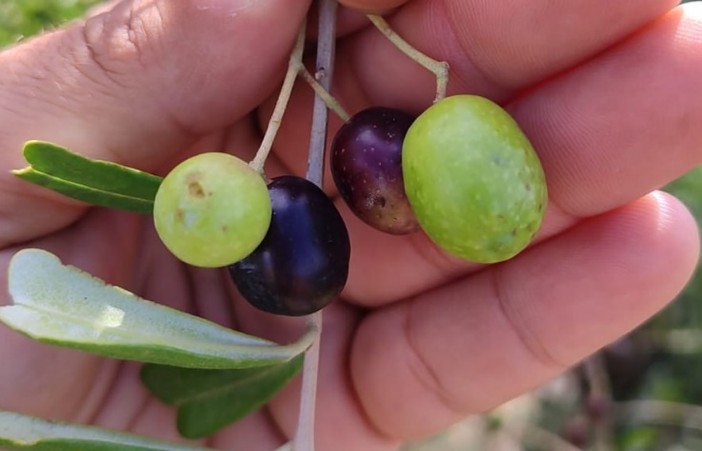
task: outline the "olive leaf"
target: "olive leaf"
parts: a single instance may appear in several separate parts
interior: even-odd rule
[[[183,437],[194,439],[206,437],[263,406],[302,369],[303,356],[301,355],[288,362],[271,366],[232,370],[214,370],[185,368],[148,364],[142,368],[141,377],[143,383],[156,397],[165,403],[177,407],[177,427]]]
[[[13,305],[0,307],[0,322],[38,341],[86,351],[109,357],[185,367],[230,369],[263,366],[289,361],[308,348],[316,332],[311,329],[295,343],[283,345],[228,329],[203,319],[141,298],[123,289],[110,285],[74,267],[65,265],[54,255],[40,249],[25,249],[14,255],[9,266],[8,283]]]
[[[91,160],[52,143],[40,141],[30,141],[24,144],[23,154],[30,166],[12,172],[18,177],[32,183],[51,189],[69,197],[96,205],[147,214],[151,214],[155,195],[161,182],[161,178],[155,175],[107,161]]]
[[[203,451],[209,449],[201,447],[159,441],[154,439],[95,427],[54,422],[10,412],[0,411],[0,448],[5,449],[41,451],[59,451],[63,450],[80,451],[150,451],[157,450],[180,451]]]

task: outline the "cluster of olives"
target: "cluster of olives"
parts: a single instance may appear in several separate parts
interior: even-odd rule
[[[358,217],[379,230],[393,234],[407,234],[421,229],[439,246],[459,258],[486,263],[508,260],[526,247],[540,227],[547,200],[544,172],[530,143],[509,114],[493,102],[479,96],[461,95],[442,99],[416,118],[396,109],[376,107],[359,112],[340,128],[332,144],[330,161],[333,178],[342,197]],[[226,267],[240,292],[252,305],[270,313],[286,315],[306,315],[324,307],[341,292],[348,275],[350,247],[347,229],[336,207],[320,188],[302,177],[282,176],[266,183],[261,175],[240,159],[225,153],[204,153],[191,158],[177,166],[164,178],[154,201],[155,228],[165,245],[183,262],[202,267]]]
[[[198,267],[226,267],[242,295],[254,306],[270,313],[295,316],[310,314],[322,308],[338,295],[346,282],[350,255],[350,244],[347,230],[342,218],[333,203],[317,185],[301,177],[285,176],[275,178],[267,184],[261,174],[239,158],[225,153],[203,153],[190,158],[177,165],[163,180],[154,200],[154,219],[156,231],[167,248],[182,261]]]
[[[511,258],[527,246],[541,226],[547,200],[546,184],[542,167],[532,146],[511,116],[498,105],[483,97],[471,95],[457,95],[440,100],[416,118],[396,109],[374,107],[357,113],[339,130],[332,145],[331,156],[332,173],[340,194],[358,217],[379,230],[394,234],[412,233],[420,228],[439,246],[454,256],[475,262],[492,263]]]

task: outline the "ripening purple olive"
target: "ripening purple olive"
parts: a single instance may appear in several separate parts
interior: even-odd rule
[[[332,143],[330,157],[331,172],[339,193],[356,215],[362,220],[373,227],[384,232],[394,234],[406,234],[418,230],[419,226],[405,193],[402,171],[402,150],[404,137],[414,120],[413,116],[400,110],[382,107],[372,107],[357,113],[339,129]]]

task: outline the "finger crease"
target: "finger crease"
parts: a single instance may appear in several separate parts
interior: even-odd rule
[[[551,368],[566,369],[568,365],[563,364],[550,353],[548,349],[535,333],[533,333],[519,314],[512,306],[512,302],[503,289],[503,285],[501,271],[497,265],[490,268],[490,280],[499,311],[519,341],[526,350],[536,361],[545,366]]]
[[[99,377],[95,378],[88,394],[84,399],[83,408],[88,410],[77,415],[77,421],[89,424],[96,424],[99,415],[103,413],[103,408],[106,404],[117,384],[119,379],[118,377],[125,362],[106,358],[101,360],[99,372],[104,374],[107,381],[105,385],[98,384]],[[94,404],[88,401],[95,398]]]
[[[436,398],[442,406],[452,414],[458,417],[464,417],[466,414],[465,410],[454,404],[453,398],[441,380],[437,373],[423,355],[415,341],[416,337],[414,330],[411,311],[413,305],[417,302],[415,298],[406,302],[405,313],[405,319],[402,325],[402,329],[409,352],[408,365],[411,372],[420,384]]]

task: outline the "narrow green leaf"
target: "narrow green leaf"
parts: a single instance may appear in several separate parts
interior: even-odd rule
[[[166,403],[177,407],[178,411],[177,425],[182,436],[193,439],[206,437],[262,407],[302,369],[303,356],[301,355],[288,362],[272,366],[233,370],[214,370],[183,368],[150,364],[143,367],[141,375],[142,381],[155,396]]]
[[[165,442],[149,438],[95,427],[48,421],[41,419],[9,412],[0,411],[0,448],[7,449],[42,451],[149,451],[157,450],[180,451],[203,451],[209,449],[195,446]]]
[[[25,158],[32,167],[38,171],[50,174],[56,177],[93,187],[100,190],[113,192],[132,197],[148,199],[153,199],[162,179],[157,176],[138,170],[107,161],[89,159],[72,152],[67,149],[52,143],[34,140],[26,142],[23,151]]]
[[[141,298],[123,289],[108,284],[74,267],[62,264],[56,256],[38,249],[25,249],[14,255],[10,263],[8,275],[9,292],[14,304],[0,307],[0,322],[38,341],[82,350],[109,357],[186,367],[231,369],[270,365],[287,361],[300,354],[309,346],[316,332],[311,329],[295,343],[283,345],[228,329],[206,320]]]
[[[30,167],[13,172],[15,175],[24,180],[47,188],[69,197],[94,205],[130,211],[143,214],[151,214],[153,210],[153,201],[144,199],[126,196],[111,192],[101,191],[84,185],[80,185],[37,171]]]
[[[161,181],[160,177],[136,169],[130,168],[111,162],[99,160],[92,160],[71,152],[63,147],[43,141],[29,141],[24,145],[23,154],[30,166],[13,172],[20,178],[49,188],[76,199],[98,205],[150,214],[154,198]]]

